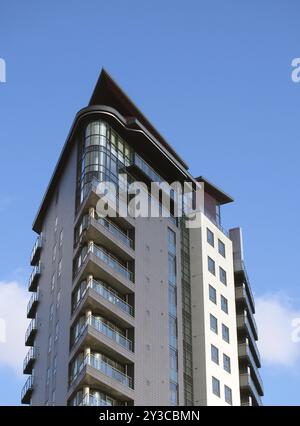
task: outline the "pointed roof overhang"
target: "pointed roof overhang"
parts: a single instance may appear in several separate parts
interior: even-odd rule
[[[137,119],[148,131],[150,133],[163,145],[184,168],[188,170],[188,166],[175,150],[171,147],[163,137],[143,114],[128,96],[113,79],[105,69],[102,69],[89,103],[89,106],[96,105],[107,105],[112,107],[121,113],[127,120],[131,119]]]
[[[210,182],[209,180],[202,176],[200,176],[196,178],[196,182],[200,182],[204,183],[204,191],[210,195],[221,205],[233,202],[234,200],[230,195],[226,193],[221,189],[217,186]]]

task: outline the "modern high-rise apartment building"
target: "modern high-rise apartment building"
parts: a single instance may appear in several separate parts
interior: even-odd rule
[[[185,163],[105,71],[102,71],[88,106],[79,111],[75,118],[58,162],[34,222],[33,229],[38,235],[31,257],[32,272],[29,282],[30,299],[26,316],[31,319],[24,342],[30,348],[24,362],[24,373],[29,375],[22,391],[22,403],[36,405],[175,405],[260,405],[263,388],[259,372],[260,358],[256,343],[257,329],[254,317],[254,301],[244,263],[241,229],[236,227],[228,232],[221,227],[221,206],[234,200],[205,178],[191,176]],[[120,172],[127,177],[127,182],[142,181],[148,186],[153,182],[191,182],[200,188],[203,208],[199,213],[200,226],[189,229],[186,225],[187,218],[165,217],[101,217],[96,207],[99,199],[98,183],[109,180],[121,188]]]

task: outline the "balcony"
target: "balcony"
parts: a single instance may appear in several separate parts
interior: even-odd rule
[[[229,232],[225,228],[221,226],[221,224],[217,219],[217,218],[212,216],[211,214],[206,211],[204,212],[203,212],[205,217],[217,227],[228,239],[229,237]]]
[[[80,206],[76,214],[75,223],[77,223],[79,218],[83,213],[87,211],[89,207],[95,208],[100,197],[98,190],[98,188],[100,181],[94,177],[91,182],[87,183],[81,191],[81,195]],[[114,196],[110,194],[106,194],[105,196],[108,203],[110,207],[115,210],[126,213],[122,216],[117,216],[116,220],[125,227],[129,225],[133,227],[135,226],[135,220],[133,216],[129,214],[126,214],[127,210],[127,205],[125,201],[121,199],[118,195]]]
[[[155,182],[159,183],[164,181],[163,180],[161,176],[141,157],[136,153],[134,153],[132,157],[131,163],[129,167],[134,167],[136,171],[137,170],[145,177],[147,181],[151,182]]]
[[[122,347],[127,350],[131,352],[133,352],[133,346],[132,341],[128,339],[123,335],[113,329],[102,321],[96,318],[92,315],[90,315],[86,320],[81,329],[78,336],[75,340],[74,345],[78,339],[88,325],[90,326]]]
[[[40,278],[41,270],[40,264],[38,264],[38,265],[34,267],[31,274],[29,279],[28,290],[31,291],[36,291],[37,289],[39,278]]]
[[[102,399],[98,398],[91,394],[86,394],[81,401],[77,404],[75,405],[82,406],[111,406],[111,403]]]
[[[23,365],[23,373],[26,374],[31,374],[32,372],[33,366],[37,358],[37,349],[33,347],[31,348],[30,348],[24,360]]]
[[[100,259],[107,264],[110,268],[114,269],[117,273],[121,275],[125,278],[133,282],[134,280],[134,273],[129,270],[112,255],[106,251],[102,248],[94,244],[91,244],[88,251],[92,252],[94,254]]]
[[[132,378],[127,375],[121,371],[113,367],[109,364],[100,359],[96,358],[94,355],[90,354],[85,357],[78,369],[77,373],[71,380],[71,384],[77,377],[85,366],[88,365],[99,371],[103,374],[118,382],[122,385],[128,387],[132,389],[133,385]]]
[[[116,237],[119,240],[125,245],[131,248],[135,247],[134,246],[134,243],[132,239],[127,236],[122,230],[106,218],[99,217],[94,220],[102,226],[109,231],[109,233]]]
[[[85,312],[87,310],[97,311],[107,319],[117,323],[122,327],[126,328],[134,326],[134,308],[123,300],[117,293],[110,290],[108,286],[101,282],[93,279],[90,279],[80,284],[80,286],[84,286],[79,298],[79,300],[77,295],[73,303],[72,309],[73,313],[72,322],[76,315],[77,316],[79,311]]]
[[[240,362],[240,364],[245,363],[251,368],[251,375],[255,383],[257,388],[260,395],[264,394],[263,386],[263,382],[260,375],[259,371],[257,367],[256,362],[252,354],[248,341],[244,342],[246,343],[240,344],[238,346],[238,354]]]
[[[249,346],[250,344],[255,359],[258,366],[260,367],[261,365],[260,356],[259,351],[257,347],[256,340],[253,334],[251,325],[250,325],[247,314],[245,313],[241,315],[237,315],[237,325],[238,333],[241,338],[242,335],[245,339],[245,337],[249,339]],[[244,343],[242,342],[240,341],[240,343]]]
[[[253,406],[252,399],[251,395],[243,395],[241,398],[241,406]]]
[[[36,319],[32,319],[27,329],[25,336],[25,346],[33,346],[34,344],[35,337],[37,332],[37,324]]]
[[[252,305],[248,296],[248,294],[246,290],[246,286],[243,282],[242,286],[236,287],[235,290],[235,294],[236,302],[245,309],[247,310],[248,317],[255,339],[259,338],[258,337],[258,332],[257,325],[255,319],[253,315],[253,310]]]
[[[37,308],[39,301],[39,292],[34,292],[31,297],[28,303],[27,308],[27,318],[34,318],[36,314]]]
[[[29,376],[22,390],[21,395],[21,403],[24,404],[30,404],[32,394],[34,387],[34,381],[33,376]]]
[[[134,391],[132,387],[132,379],[123,373],[113,368],[105,363],[102,363],[91,356],[85,359],[80,367],[80,369],[72,381],[70,385],[67,397],[69,399],[75,392],[84,387],[94,388],[98,389],[102,392],[108,394],[113,398],[121,402],[133,402],[134,398]]]
[[[37,265],[38,261],[39,263],[41,248],[42,250],[42,234],[37,237],[37,238],[31,253],[30,260],[30,264],[33,266]]]
[[[82,244],[93,240],[97,245],[97,242],[106,249],[112,252],[121,259],[127,261],[134,259],[135,255],[133,248],[134,244],[133,240],[120,228],[110,220],[98,216],[94,209],[91,209],[92,211],[90,215],[85,215],[79,224],[76,228],[79,232],[78,237],[76,234],[76,240]]]
[[[87,246],[84,246],[75,258],[74,267],[74,277],[73,288],[75,288],[80,281],[84,280],[86,276],[91,275],[102,281],[107,283],[120,293],[125,294],[134,293],[135,288],[134,285],[134,274],[108,252],[92,243]]]
[[[252,397],[252,401],[256,403],[253,405],[257,405],[261,406],[262,405],[262,401],[259,393],[258,392],[254,382],[250,374],[250,370],[248,372],[240,374],[240,382],[241,392],[250,392],[250,393]]]
[[[252,309],[253,313],[255,313],[255,304],[249,278],[244,261],[241,259],[239,254],[234,254],[233,258],[234,270],[235,274],[239,276],[239,281],[244,283],[246,288],[246,289]]]

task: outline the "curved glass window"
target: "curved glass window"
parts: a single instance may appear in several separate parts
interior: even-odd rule
[[[79,178],[80,201],[82,201],[84,191],[87,185],[94,179],[101,181],[110,181],[118,185],[118,175],[122,168],[130,165],[133,156],[133,152],[130,146],[105,122],[101,120],[97,120],[89,123],[85,128],[80,161],[80,166],[81,174]]]

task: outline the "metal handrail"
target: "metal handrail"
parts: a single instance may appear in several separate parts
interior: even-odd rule
[[[116,270],[124,276],[131,281],[133,281],[133,272],[130,271],[117,260],[114,256],[107,252],[102,248],[93,243],[94,244],[90,244],[88,248],[88,252],[92,252],[93,253],[111,267]]]
[[[86,319],[74,341],[73,345],[77,344],[76,343],[84,332],[87,326],[91,326],[96,330],[103,334],[110,339],[114,341],[121,346],[130,351],[133,352],[133,345],[132,341],[128,339],[117,331],[112,328],[106,324],[102,321],[96,318],[92,315],[89,315]]]
[[[39,291],[35,292],[34,292],[31,297],[27,305],[27,314],[28,314],[34,302],[39,300]]]
[[[77,372],[71,379],[71,385],[77,377],[85,366],[89,365],[106,375],[128,387],[132,388],[132,378],[128,376],[124,373],[116,368],[112,366],[108,363],[100,359],[98,359],[92,354],[88,354],[83,360],[79,367]]]
[[[98,217],[100,218],[94,218],[95,221],[100,224],[104,227],[109,230],[109,232],[116,236],[120,239],[128,246],[132,248],[133,248],[133,240],[126,235],[122,230],[110,221],[103,217]]]
[[[115,305],[126,313],[134,317],[134,308],[115,294],[115,293],[110,290],[101,282],[93,279],[92,281],[88,281],[86,287],[80,296],[80,298],[75,305],[74,303],[73,306],[73,312],[75,311],[80,304],[85,295],[88,288],[92,288],[95,291],[100,295],[111,303]]]

